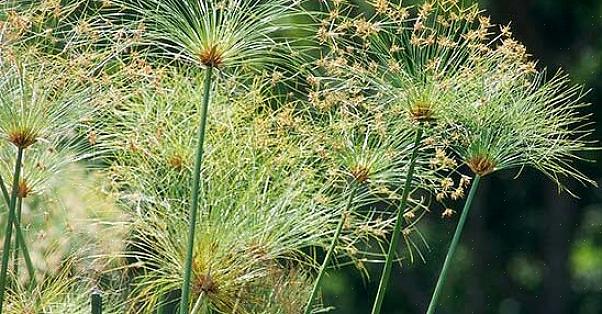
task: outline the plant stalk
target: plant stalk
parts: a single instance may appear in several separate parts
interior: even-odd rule
[[[14,221],[16,202],[18,191],[18,185],[19,183],[24,149],[18,146],[17,155],[13,177],[13,183],[9,206],[8,217],[5,234],[2,258],[2,263],[0,271],[0,314],[2,313],[3,308],[4,296],[8,266],[10,254],[10,250],[12,231]]]
[[[460,218],[445,259],[443,266],[434,291],[426,314],[434,314],[441,292],[446,281],[449,268],[459,242],[471,205],[476,193],[479,183],[481,177],[479,175],[475,175],[470,191],[465,204]]]
[[[194,169],[193,170],[191,204],[189,214],[189,229],[187,249],[187,254],[185,262],[180,307],[180,314],[188,314],[188,309],[190,293],[190,284],[192,272],[192,265],[194,242],[200,186],[200,178],[203,156],[203,149],[207,117],[213,74],[213,67],[207,67],[204,85],[204,91],[202,103],[201,119],[200,126],[198,130],[198,139]]]
[[[98,289],[94,289],[91,294],[91,313],[94,314],[102,314],[102,297],[101,293]]]
[[[32,262],[28,248],[26,244],[25,239],[22,232],[20,221],[20,214],[16,215],[13,225],[16,231],[17,240],[23,255],[30,278],[30,288],[34,287],[36,283],[35,274],[35,269]],[[6,206],[10,208],[10,197],[3,180],[0,175],[0,189],[6,202]],[[22,199],[20,197],[18,207],[20,212]],[[17,251],[17,249],[14,250]]]
[[[18,232],[15,232],[14,246],[13,255],[13,271],[15,278],[18,278],[19,268],[19,241]],[[20,226],[20,221],[22,214],[22,197],[19,196],[17,199],[16,211],[14,223],[14,228],[17,229],[17,226]]]
[[[35,274],[35,269],[32,262],[30,255],[24,236],[22,232],[20,216],[22,203],[22,198],[19,197],[17,208],[18,208],[19,213],[15,216],[14,225],[16,232],[17,243],[20,244],[20,249],[23,255],[24,259],[30,278],[30,290],[34,287],[36,283]],[[17,247],[14,248],[17,250]]]
[[[423,128],[421,125],[416,131],[414,144],[409,166],[406,177],[396,221],[388,251],[377,294],[372,310],[372,314],[379,314],[381,310],[382,304],[387,290],[396,250],[401,239],[401,229],[403,222],[403,216],[411,188],[412,188],[411,183],[413,179],[415,166],[418,153],[423,134]]]
[[[339,222],[330,246],[327,252],[319,271],[318,275],[316,279],[308,302],[305,309],[305,314],[310,314],[312,310],[312,306],[316,297],[322,281],[324,275],[327,267],[331,260],[333,255],[336,248],[337,243],[342,231],[346,217],[346,214],[350,211],[358,188],[358,184],[354,182],[352,185],[351,190],[345,210],[341,214],[340,220]]]
[[[199,296],[191,312],[191,314],[195,314],[199,313],[200,310],[202,305],[203,305],[204,296],[204,292],[202,292]]]

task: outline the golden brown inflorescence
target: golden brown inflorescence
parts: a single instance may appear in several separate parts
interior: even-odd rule
[[[24,149],[36,143],[38,135],[33,132],[25,130],[20,130],[18,131],[14,131],[8,134],[8,141],[15,145],[16,146]]]
[[[183,158],[179,155],[175,154],[168,158],[168,163],[172,168],[176,170],[180,170],[184,168],[185,162],[184,158]]]
[[[369,178],[369,169],[366,167],[359,165],[351,169],[351,174],[356,182],[361,184],[362,183],[366,182]]]
[[[18,196],[23,199],[27,198],[31,193],[32,191],[31,187],[28,185],[26,180],[25,179],[21,179],[18,186]]]
[[[206,65],[204,66],[215,68],[219,68],[223,63],[223,53],[217,45],[213,45],[200,52],[199,57],[201,64]]]
[[[218,287],[217,283],[213,280],[213,278],[210,273],[206,274],[202,274],[197,277],[197,281],[195,285],[194,290],[198,292],[198,294],[202,293],[207,294],[214,294],[218,292]]]
[[[416,101],[411,106],[409,111],[412,119],[417,122],[425,122],[433,120],[433,115],[432,104],[428,102],[424,101]]]
[[[489,158],[485,156],[475,156],[468,160],[467,164],[474,173],[480,176],[484,176],[491,173],[495,170],[496,165],[494,161]]]

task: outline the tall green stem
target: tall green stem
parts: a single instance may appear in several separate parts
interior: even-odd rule
[[[15,232],[14,246],[13,257],[13,271],[15,278],[18,278],[19,269],[19,241],[18,232]],[[17,200],[16,211],[15,217],[14,224],[15,229],[17,229],[17,226],[20,226],[20,221],[22,214],[22,197],[18,196]]]
[[[101,293],[98,289],[94,289],[91,294],[91,314],[102,314],[102,297]]]
[[[388,285],[396,250],[401,239],[401,230],[404,211],[407,205],[407,202],[411,188],[411,183],[413,179],[415,166],[418,153],[423,134],[423,128],[421,125],[416,131],[414,144],[409,166],[406,176],[406,179],[401,198],[396,221],[392,235],[392,236],[380,282],[379,287],[372,311],[372,314],[376,314],[380,313],[385,294],[388,287]]]
[[[426,314],[433,314],[437,305],[442,290],[447,278],[448,270],[458,245],[472,202],[476,194],[480,179],[480,175],[476,175],[465,204],[459,221],[453,237],[439,277],[431,300]]]
[[[21,223],[20,218],[21,220],[20,211],[21,213],[22,200],[23,199],[19,198],[18,205],[19,214],[15,215],[14,225],[16,232],[17,242],[20,246],[20,249],[23,255],[30,279],[30,289],[34,287],[36,283],[35,274],[35,269],[32,262],[27,245],[26,244],[24,236],[22,232]],[[17,250],[17,248],[14,249]]]
[[[308,302],[305,309],[305,314],[311,313],[312,306],[314,301],[316,297],[321,284],[322,279],[325,273],[325,271],[331,260],[339,238],[341,234],[347,214],[350,210],[352,206],[358,187],[358,183],[353,183],[348,199],[347,205],[342,213],[333,238],[330,246],[327,252],[319,271],[318,275],[316,279]]]
[[[26,244],[25,239],[22,232],[20,221],[20,214],[15,216],[14,224],[13,224],[16,231],[17,240],[20,245],[21,251],[22,251],[30,279],[30,288],[36,285],[35,275],[35,271],[29,252],[28,248]],[[7,207],[10,208],[10,197],[3,180],[0,175],[0,189],[2,193],[6,203]],[[22,199],[19,198],[18,208],[20,208]]]
[[[188,314],[188,308],[190,289],[190,284],[192,272],[192,265],[194,242],[200,186],[200,178],[203,156],[203,148],[208,108],[211,90],[213,69],[211,66],[206,69],[206,75],[204,85],[204,90],[202,106],[200,126],[198,130],[198,139],[195,163],[193,170],[191,204],[189,214],[189,229],[187,250],[187,254],[185,262],[180,307],[180,314]]]
[[[14,221],[16,202],[18,191],[18,184],[19,184],[21,168],[23,156],[23,147],[18,147],[16,162],[13,177],[13,182],[8,214],[8,219],[6,227],[2,258],[2,263],[0,271],[0,314],[1,314],[3,309],[4,295],[10,252],[10,245],[12,233],[12,229]]]

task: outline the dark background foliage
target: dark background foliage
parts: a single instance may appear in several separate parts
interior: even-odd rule
[[[556,185],[541,175],[527,169],[515,180],[516,173],[502,172],[483,180],[462,239],[462,246],[457,255],[437,313],[494,313],[507,314],[530,313],[563,314],[594,314],[602,312],[602,189],[566,181],[568,186],[579,198],[574,198],[566,193],[559,194]],[[593,104],[590,109],[598,129],[592,138],[597,140],[601,138],[602,100],[602,0],[481,0],[480,4],[497,24],[506,24],[511,21],[515,37],[527,46],[530,53],[540,60],[539,67],[546,66],[552,73],[561,68],[568,72],[574,81],[592,89],[585,99]],[[426,261],[405,262],[402,267],[396,266],[383,312],[388,314],[425,312],[458,217],[451,220],[442,220],[436,211],[421,223],[431,248],[426,254]],[[371,281],[364,280],[352,268],[329,274],[325,298],[326,303],[337,307],[334,313],[368,313],[377,289],[380,266],[371,268]],[[580,162],[577,166],[602,185],[602,151],[585,154],[597,163]]]

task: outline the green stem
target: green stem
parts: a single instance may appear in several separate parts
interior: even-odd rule
[[[3,179],[1,175],[0,176],[0,189],[5,200],[7,207],[10,207],[10,196],[8,192],[5,184]]]
[[[1,190],[6,203],[7,208],[10,210],[10,196],[6,188],[6,186],[2,177],[0,175],[0,188]],[[15,260],[17,257],[17,251],[15,251]],[[16,239],[15,244],[16,246],[18,243],[18,239]]]
[[[18,232],[15,232],[14,246],[13,255],[13,271],[15,278],[18,278],[19,268],[19,241]],[[20,220],[22,212],[22,197],[19,196],[17,200],[16,211],[14,223],[14,228],[17,229],[17,226],[20,226]]]
[[[12,192],[9,205],[8,218],[5,235],[2,258],[2,263],[0,271],[0,314],[1,314],[3,309],[4,295],[10,252],[11,239],[15,213],[16,202],[18,191],[18,184],[19,184],[21,168],[23,156],[23,147],[18,148],[13,180]]]
[[[191,314],[195,314],[199,313],[200,310],[203,303],[204,292],[202,292],[199,296],[191,312]]]
[[[476,194],[480,179],[480,175],[476,175],[465,204],[459,221],[453,237],[439,277],[431,300],[426,314],[434,314],[440,295],[447,278],[448,270],[458,245],[465,223],[467,219],[471,204]]]
[[[321,284],[322,279],[325,273],[325,271],[332,257],[336,247],[337,243],[342,231],[346,217],[346,215],[350,210],[352,206],[358,187],[357,183],[353,183],[348,199],[348,201],[344,211],[342,213],[333,238],[330,246],[327,252],[319,271],[318,275],[316,279],[308,302],[305,309],[305,314],[310,314],[312,310],[312,306],[314,301],[316,297]]]
[[[22,203],[22,199],[19,197],[19,205],[18,203],[19,214],[15,216],[14,225],[16,232],[16,236],[21,248],[21,251],[23,255],[30,279],[30,290],[34,287],[36,283],[35,274],[35,269],[33,265],[25,239],[22,232],[21,224],[20,219],[20,215]],[[14,249],[17,250],[17,248]]]
[[[94,314],[102,314],[102,297],[101,293],[98,289],[94,289],[91,294],[91,313]]]
[[[206,69],[206,75],[204,85],[204,90],[202,106],[200,126],[198,130],[198,139],[195,164],[193,170],[191,204],[189,214],[189,230],[188,237],[187,254],[185,262],[180,307],[180,314],[188,314],[191,274],[192,276],[192,265],[194,242],[197,214],[198,203],[200,184],[200,178],[203,156],[203,148],[208,108],[210,97],[213,69],[211,66]]]
[[[15,216],[14,225],[16,232],[17,240],[20,245],[24,258],[30,279],[30,288],[34,287],[36,283],[35,276],[35,269],[31,260],[28,248],[26,244],[25,239],[22,232],[20,221],[20,214]],[[7,206],[10,208],[10,197],[7,190],[3,180],[0,175],[0,189],[2,193],[5,200]],[[22,199],[19,197],[19,203],[18,207],[20,212]],[[17,251],[15,248],[15,252]]]
[[[372,310],[372,314],[376,314],[380,313],[382,305],[387,290],[394,258],[395,260],[395,253],[401,239],[401,230],[403,219],[404,210],[405,210],[410,191],[412,187],[411,184],[413,179],[415,166],[418,153],[423,134],[423,128],[421,125],[416,131],[414,144],[406,179],[401,198],[395,225],[388,251],[377,294]]]

